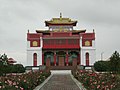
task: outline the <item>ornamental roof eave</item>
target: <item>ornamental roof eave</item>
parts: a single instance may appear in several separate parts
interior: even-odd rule
[[[74,30],[68,31],[66,32],[78,33],[86,32],[86,29],[82,30]],[[53,32],[55,31],[45,30],[36,30],[37,33],[48,33]],[[58,32],[56,33],[60,33],[62,32]]]
[[[72,30],[72,33],[77,33],[86,32],[86,29],[82,30]]]
[[[36,30],[37,33],[50,33],[52,31],[48,30]]]
[[[77,22],[78,21],[72,21],[71,19],[67,18],[51,18],[53,19],[49,21],[45,21],[46,26],[53,25],[71,25],[76,26]]]

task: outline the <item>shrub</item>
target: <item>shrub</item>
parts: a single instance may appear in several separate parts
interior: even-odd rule
[[[4,77],[2,77],[4,76],[0,77],[0,90],[32,90],[38,85],[42,83],[50,74],[50,71],[49,73],[37,71],[35,72],[30,72],[25,74],[17,75],[8,75]]]
[[[102,72],[109,71],[109,61],[98,61],[94,63],[94,69],[97,71]]]
[[[77,71],[76,70],[76,74],[77,78],[87,90],[119,90],[120,86],[120,78],[118,78],[117,74],[103,73],[97,73],[89,71],[83,71],[85,72]]]

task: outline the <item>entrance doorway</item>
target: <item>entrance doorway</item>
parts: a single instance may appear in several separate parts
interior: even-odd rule
[[[58,59],[58,65],[61,66],[65,66],[65,57],[61,56],[59,56]]]
[[[56,61],[58,62],[56,62],[58,66],[65,66],[66,62],[65,61],[65,57],[66,53],[64,51],[60,51],[56,53],[57,55],[57,60]]]

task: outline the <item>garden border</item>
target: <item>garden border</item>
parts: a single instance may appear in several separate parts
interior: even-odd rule
[[[40,90],[43,86],[43,85],[47,83],[49,79],[54,75],[52,73],[44,82],[39,85],[34,89],[32,90]]]
[[[81,90],[88,90],[86,88],[82,86],[82,83],[81,83],[75,78],[74,77],[71,73],[70,75],[72,79],[80,89]]]

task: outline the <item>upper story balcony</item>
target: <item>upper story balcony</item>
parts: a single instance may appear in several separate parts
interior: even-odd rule
[[[79,49],[80,48],[79,39],[43,39],[43,49]]]

